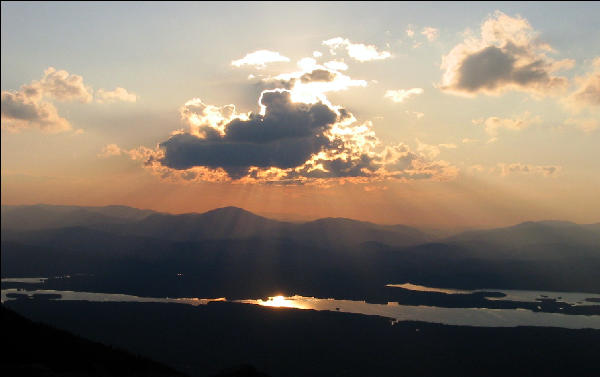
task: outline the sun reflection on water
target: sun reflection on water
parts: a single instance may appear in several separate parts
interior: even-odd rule
[[[256,300],[256,304],[263,306],[275,307],[292,308],[304,308],[301,304],[292,297],[288,298],[281,295],[277,295],[279,296],[270,297],[265,301],[261,300],[263,299]]]

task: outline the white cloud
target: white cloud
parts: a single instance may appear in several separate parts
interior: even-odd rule
[[[423,35],[431,42],[436,40],[439,34],[439,33],[438,29],[431,27],[425,27],[421,32],[422,36]]]
[[[502,176],[506,176],[516,174],[526,175],[527,174],[540,175],[546,177],[555,177],[561,172],[562,168],[561,166],[553,165],[535,165],[520,163],[499,163],[494,170]]]
[[[436,158],[441,152],[441,148],[450,149],[455,149],[458,147],[454,144],[449,143],[434,145],[423,143],[417,138],[416,140],[417,144],[417,152],[430,159]]]
[[[348,65],[342,61],[338,61],[332,60],[334,61],[329,61],[324,63],[324,66],[329,69],[337,71],[344,71],[348,69]]]
[[[452,143],[446,143],[444,144],[438,144],[439,147],[449,149],[456,149],[457,147],[458,146]]]
[[[92,89],[84,85],[82,76],[71,74],[64,70],[57,70],[53,67],[49,67],[44,71],[44,75],[41,80],[32,82],[32,83],[23,87],[23,89],[31,94],[35,92],[35,96],[40,95],[60,101],[78,101],[84,103],[92,102]]]
[[[259,50],[248,54],[242,58],[231,62],[231,65],[238,67],[246,65],[253,66],[259,69],[265,68],[267,64],[271,63],[280,62],[289,62],[290,59],[282,55],[277,52],[266,50]]]
[[[498,129],[505,129],[515,131],[519,131],[530,126],[530,125],[541,122],[541,117],[539,116],[532,117],[530,113],[524,113],[523,115],[513,118],[509,118],[489,117],[485,119],[476,119],[471,122],[476,125],[480,125],[484,127],[486,132],[487,133],[492,136],[498,136]]]
[[[421,88],[412,88],[407,90],[402,89],[394,90],[387,90],[385,93],[384,98],[390,98],[393,102],[397,103],[401,103],[403,102],[411,97],[422,94],[425,91]]]
[[[583,110],[594,111],[600,110],[600,56],[594,59],[592,66],[593,67],[592,71],[585,75],[574,78],[578,88],[568,96],[563,102],[572,112],[578,113]]]
[[[391,53],[387,51],[379,51],[375,46],[358,43],[353,43],[347,39],[338,37],[323,41],[323,45],[330,47],[330,53],[335,55],[338,48],[345,48],[349,56],[354,59],[361,62],[386,59],[391,57]]]
[[[311,103],[322,102],[330,104],[325,95],[330,92],[343,91],[353,87],[366,87],[368,83],[364,80],[353,79],[341,72],[342,68],[348,68],[343,62],[334,61],[325,63],[325,65],[317,64],[316,59],[307,57],[300,60],[297,64],[301,71],[280,74],[278,76],[266,78],[261,81],[265,84],[276,85],[275,88],[286,89],[290,90],[293,102],[300,102]],[[331,68],[339,68],[337,71]]]
[[[562,167],[558,165],[537,165],[518,162],[512,163],[497,163],[496,165],[486,166],[479,164],[472,165],[467,168],[467,171],[472,174],[483,174],[498,175],[503,177],[507,177],[517,175],[530,175],[546,177],[557,177],[562,171]]]
[[[136,94],[128,92],[127,90],[121,87],[117,87],[114,91],[107,91],[103,89],[96,90],[96,101],[99,103],[110,103],[118,101],[129,102],[136,102],[137,98]]]
[[[115,144],[108,144],[102,148],[102,150],[100,154],[99,153],[97,157],[106,158],[114,156],[120,156],[123,152],[119,146]]]

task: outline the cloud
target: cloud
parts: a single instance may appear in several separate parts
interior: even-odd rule
[[[331,70],[338,71],[344,71],[348,69],[348,65],[341,61],[337,61],[333,60],[334,61],[329,61],[324,63],[324,66],[329,69]]]
[[[421,32],[421,34],[425,36],[428,40],[428,41],[432,42],[436,40],[439,34],[439,30],[435,28],[431,27],[425,27]]]
[[[49,67],[44,72],[44,76],[39,80],[35,80],[28,84],[22,85],[18,91],[2,91],[1,95],[2,107],[1,113],[2,129],[12,132],[18,132],[24,129],[38,129],[44,132],[55,133],[67,131],[72,129],[71,125],[68,120],[60,116],[54,104],[49,101],[90,103],[93,98],[93,90],[84,84],[82,76],[71,74],[64,70],[57,70],[53,67]],[[135,95],[129,93],[124,89],[119,87],[110,93],[101,89],[97,92],[98,102],[118,100],[135,101]],[[79,129],[75,133],[81,133],[84,131]]]
[[[401,103],[410,98],[414,96],[422,94],[425,91],[421,88],[413,88],[406,90],[402,89],[394,90],[387,90],[385,93],[384,98],[390,98],[393,102],[397,103]]]
[[[443,144],[438,144],[439,147],[449,149],[456,149],[457,147],[457,145],[452,143],[447,143]]]
[[[102,148],[102,150],[100,154],[99,153],[97,157],[106,158],[114,156],[119,156],[123,153],[121,149],[118,145],[114,144],[108,144]]]
[[[335,69],[330,63],[329,67],[317,64],[316,60],[312,58],[303,58],[297,63],[301,71],[281,74],[274,77],[268,77],[262,80],[262,85],[267,89],[286,89],[291,91],[293,102],[315,103],[320,101],[325,103],[330,104],[326,97],[327,93],[347,90],[353,87],[363,87],[367,86],[367,81],[354,79]],[[341,65],[339,68],[348,68]]]
[[[498,175],[505,177],[516,175],[534,175],[545,177],[557,177],[562,171],[562,167],[558,165],[536,165],[517,162],[515,163],[498,163],[492,166],[485,166],[480,164],[472,165],[466,169],[469,173],[476,174],[485,174]]]
[[[104,89],[100,89],[96,91],[96,101],[99,103],[110,103],[119,101],[128,102],[136,102],[137,98],[136,94],[130,93],[125,89],[121,87],[117,87],[114,91],[105,91]]]
[[[28,85],[22,87],[24,91],[29,93],[30,96],[45,96],[60,101],[78,101],[84,103],[92,102],[92,89],[84,85],[82,76],[71,74],[64,70],[57,70],[53,67],[49,67],[44,71],[44,75],[40,81],[34,81]]]
[[[564,77],[556,76],[555,71],[571,68],[575,61],[568,59],[556,61],[546,55],[553,51],[550,46],[541,42],[536,33],[526,19],[519,17],[511,17],[501,12],[497,11],[482,23],[479,37],[468,36],[463,42],[455,46],[447,55],[443,56],[441,67],[445,71],[439,87],[447,92],[472,96],[481,93],[491,95],[496,95],[508,90],[517,90],[532,93],[539,96],[544,95],[564,89],[569,81]]]
[[[409,38],[413,38],[415,34],[415,32],[412,26],[413,25],[409,25],[406,30],[406,33]]]
[[[258,87],[262,88],[256,112],[239,112],[234,104],[220,106],[208,104],[197,98],[189,99],[180,109],[180,115],[185,127],[172,132],[171,136],[153,148],[141,147],[129,151],[108,145],[101,155],[116,155],[118,151],[132,159],[143,162],[144,167],[162,179],[187,183],[204,181],[243,184],[310,184],[324,187],[348,182],[365,184],[390,180],[450,180],[458,175],[458,168],[445,161],[433,160],[434,154],[424,150],[414,150],[402,143],[383,146],[377,137],[370,121],[358,121],[347,108],[330,103],[327,94],[367,85],[367,81],[354,79],[342,73],[348,66],[340,61],[330,61],[321,65],[312,57],[304,57],[297,62],[298,70],[273,76],[259,75]],[[356,51],[346,39],[339,43],[348,50],[351,57]],[[331,42],[330,48],[338,48],[339,44]],[[453,148],[448,144],[436,148]]]
[[[324,69],[316,69],[312,71],[305,73],[299,78],[302,83],[317,82],[331,82],[335,80],[336,76],[334,72]]]
[[[419,139],[416,139],[417,145],[417,151],[426,156],[427,158],[432,159],[436,157],[440,154],[440,149],[438,146],[426,144],[421,142]]]
[[[555,177],[561,172],[562,168],[556,165],[535,165],[519,163],[499,163],[494,170],[495,172],[499,172],[501,176],[506,176],[514,174],[519,174],[523,175],[528,174],[540,175],[546,177]]]
[[[59,116],[54,105],[48,102],[41,100],[41,96],[35,94],[28,96],[28,91],[22,90],[20,91],[3,91],[1,94],[1,115],[2,129],[12,132],[18,132],[24,129],[38,129],[44,132],[55,133],[66,131],[71,129],[70,123],[65,119]]]
[[[445,161],[433,161],[426,152],[413,151],[405,144],[388,145],[382,148],[370,122],[359,123],[347,109],[319,101],[312,103],[293,101],[293,91],[284,89],[263,90],[259,101],[260,109],[259,113],[238,113],[233,105],[217,106],[205,104],[198,99],[189,100],[180,110],[181,116],[190,129],[177,131],[167,140],[159,144],[156,149],[141,148],[137,150],[127,151],[129,157],[144,161],[144,165],[154,173],[165,179],[190,182],[199,181],[230,181],[241,183],[310,184],[329,185],[333,182],[347,182],[364,183],[388,180],[432,179],[439,180],[452,179],[459,170]],[[107,148],[103,154],[117,153],[118,148]]]
[[[505,129],[515,131],[523,130],[533,124],[541,122],[541,118],[538,116],[532,117],[530,113],[525,113],[517,118],[509,118],[489,117],[486,119],[476,119],[471,122],[476,125],[480,125],[484,127],[486,132],[487,133],[492,136],[498,136],[498,129]]]
[[[349,56],[354,59],[361,62],[386,59],[391,57],[391,53],[387,51],[379,51],[375,46],[358,43],[353,43],[347,39],[337,37],[322,42],[322,44],[330,48],[330,53],[335,55],[338,48],[345,48]]]
[[[246,65],[253,66],[258,69],[262,69],[266,67],[266,65],[270,63],[281,62],[289,62],[290,59],[282,55],[277,52],[266,50],[259,50],[254,52],[249,53],[242,58],[231,62],[232,66],[240,67]]]
[[[458,147],[454,144],[448,143],[444,144],[432,145],[421,142],[419,139],[416,139],[417,145],[417,151],[431,160],[437,157],[441,152],[441,148],[448,149],[455,149]]]
[[[204,166],[214,169],[221,168],[227,172],[229,176],[236,179],[247,175],[250,167],[268,168],[273,167],[285,169],[298,166],[326,147],[330,147],[330,141],[324,134],[337,119],[338,115],[325,105],[318,103],[309,105],[292,103],[290,92],[284,91],[263,92],[260,104],[266,107],[265,115],[253,114],[247,119],[234,119],[225,125],[223,135],[205,129],[204,138],[189,134],[177,134],[161,144],[166,156],[159,162],[168,167],[181,170],[196,166]]]
[[[463,140],[462,138],[462,143],[467,144],[476,143],[480,141],[478,139],[464,138]]]
[[[578,113],[584,110],[593,110],[598,111],[600,108],[600,56],[594,59],[592,66],[593,66],[592,71],[585,75],[574,78],[578,88],[568,96],[563,102],[572,112]]]

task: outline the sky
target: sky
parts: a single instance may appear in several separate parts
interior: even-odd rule
[[[432,227],[493,227],[528,221],[555,219],[584,223],[600,222],[600,50],[600,2],[353,3],[127,3],[2,2],[1,88],[2,92],[1,204],[125,205],[174,213],[199,212],[234,205],[269,217],[297,221],[326,217],[343,217],[388,224],[405,224]]]

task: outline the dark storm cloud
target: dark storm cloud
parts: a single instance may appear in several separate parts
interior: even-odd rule
[[[337,121],[337,114],[324,104],[318,103],[314,104],[292,103],[289,92],[284,91],[264,92],[261,101],[266,110],[264,115],[254,114],[247,120],[235,119],[225,126],[224,136],[214,132],[208,137],[202,138],[189,134],[176,134],[159,146],[164,150],[164,157],[159,161],[166,167],[182,170],[197,166],[223,169],[235,180],[246,175],[250,167],[254,166],[262,168],[274,167],[285,169],[301,166],[313,155],[324,149],[336,148],[334,144],[323,134]]]
[[[39,108],[35,102],[31,101],[27,101],[27,97],[18,94],[20,93],[2,92],[1,97],[1,106],[2,116],[4,117],[21,120],[32,121],[37,121],[43,117]]]
[[[517,58],[511,50],[506,48],[502,49],[494,46],[489,46],[480,51],[467,56],[462,62],[459,68],[459,74],[458,79],[454,86],[455,89],[473,92],[483,89],[493,90],[500,86],[512,83],[521,86],[525,87],[529,85],[540,85],[545,86],[551,84],[552,78],[549,76],[547,64],[540,60],[535,61],[521,67],[516,67]]]
[[[441,68],[445,70],[440,88],[454,93],[473,94],[481,93],[497,94],[505,90],[518,90],[543,95],[565,88],[568,83],[567,78],[555,75],[557,71],[571,68],[575,64],[573,59],[554,60],[548,55],[554,51],[549,45],[542,42],[527,20],[518,16],[512,17],[497,11],[482,23],[480,38],[468,35],[464,42],[457,44],[442,60]]]

